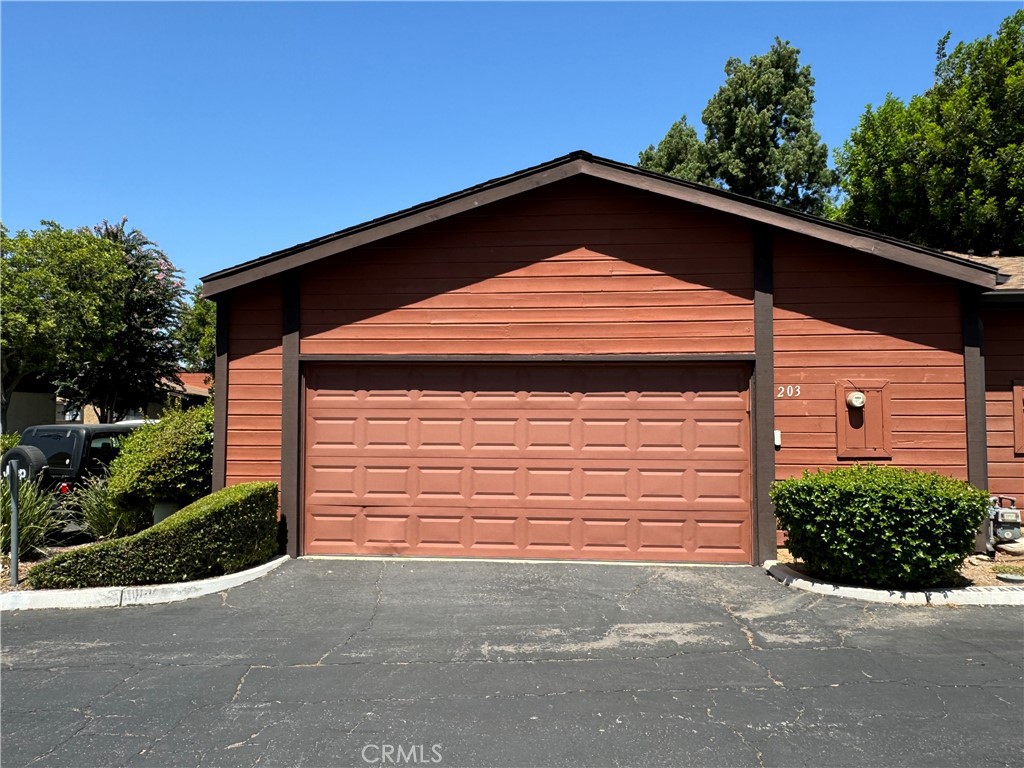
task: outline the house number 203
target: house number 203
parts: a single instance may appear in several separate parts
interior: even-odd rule
[[[801,389],[800,385],[794,385],[782,386],[780,384],[777,388],[777,399],[782,398],[786,398],[799,397],[801,394]]]

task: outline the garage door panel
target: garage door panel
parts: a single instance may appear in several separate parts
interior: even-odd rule
[[[458,456],[482,456],[493,455],[515,457],[571,456],[583,460],[590,458],[634,458],[638,456],[684,456],[699,460],[746,460],[749,435],[745,412],[742,416],[690,419],[679,416],[650,418],[603,412],[600,417],[533,416],[520,418],[489,416],[467,418],[439,412],[438,416],[420,417],[393,414],[387,417],[329,417],[314,413],[308,418],[319,439],[308,448],[310,456],[374,455],[413,456],[440,454]]]
[[[747,373],[739,366],[713,366],[698,370],[666,365],[622,366],[508,366],[368,365],[359,367],[321,364],[307,370],[304,543],[307,554],[353,553],[655,560],[749,561],[751,536]]]
[[[749,502],[749,472],[746,464],[739,462],[718,462],[705,464],[698,468],[682,466],[678,460],[647,461],[641,466],[625,466],[617,460],[589,461],[585,467],[575,466],[557,458],[535,459],[522,466],[503,459],[475,459],[468,467],[455,459],[445,463],[426,460],[417,465],[397,464],[386,457],[363,457],[359,461],[335,462],[319,457],[308,461],[307,475],[312,486],[308,498],[317,502],[381,498],[388,498],[390,503],[433,503],[468,502],[474,499],[500,498],[504,505],[527,507],[539,501],[549,504],[563,503],[579,507],[578,502],[628,502],[643,507],[670,504],[693,511],[708,507],[721,508],[730,504],[738,511],[747,510]]]
[[[466,556],[467,550],[477,556],[504,557],[564,557],[568,559],[691,560],[698,558],[711,562],[734,561],[746,554],[749,522],[706,513],[692,519],[682,519],[672,513],[646,514],[638,520],[627,510],[592,511],[581,517],[568,515],[564,510],[537,509],[524,512],[497,509],[472,515],[456,508],[412,512],[407,508],[323,507],[315,505],[307,509],[308,524],[313,530],[313,539],[307,546],[307,554],[416,554],[442,556]]]

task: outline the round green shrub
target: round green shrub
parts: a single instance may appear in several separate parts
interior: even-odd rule
[[[803,477],[773,482],[771,493],[780,527],[788,530],[788,548],[795,558],[802,560],[810,574],[834,581],[887,589],[919,589],[953,585],[957,570],[974,548],[977,531],[988,510],[988,494],[962,481],[942,475],[886,466],[859,465],[827,471],[805,472]]]
[[[109,492],[127,507],[150,507],[157,502],[172,502],[186,504],[210,494],[212,484],[213,438],[214,413],[212,401],[187,410],[170,410],[163,415],[159,422],[144,425],[126,438],[119,454],[110,467]]]

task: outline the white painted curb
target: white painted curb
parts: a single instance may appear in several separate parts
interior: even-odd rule
[[[765,570],[784,585],[812,593],[875,602],[909,605],[1024,605],[1024,586],[979,586],[929,591],[896,591],[837,585],[815,579],[800,573],[786,565],[774,560],[764,562]]]
[[[0,612],[7,611],[64,608],[69,609],[142,605],[176,602],[223,591],[262,577],[291,558],[285,555],[259,566],[235,573],[203,580],[170,584],[139,586],[78,589],[30,590],[0,593]]]

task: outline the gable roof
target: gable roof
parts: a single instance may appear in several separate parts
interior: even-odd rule
[[[753,222],[800,234],[931,272],[973,285],[991,289],[999,282],[996,268],[892,238],[812,216],[728,192],[654,173],[579,150],[542,164],[379,218],[213,273],[202,278],[204,296],[211,298],[224,292],[429,223],[571,177],[589,176],[731,214]]]
[[[1024,255],[1016,256],[979,256],[971,254],[955,254],[968,261],[982,263],[998,269],[1001,274],[1006,276],[1006,281],[999,285],[997,291],[1024,290]]]

